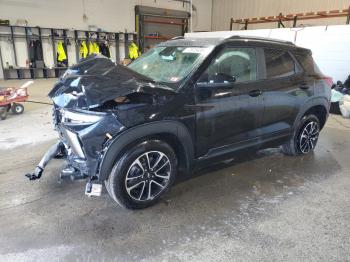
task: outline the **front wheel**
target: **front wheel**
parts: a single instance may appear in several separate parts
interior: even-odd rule
[[[17,103],[13,103],[11,107],[11,111],[15,114],[22,114],[24,111],[24,106],[21,104]]]
[[[303,117],[300,122],[298,129],[295,132],[290,140],[286,144],[282,145],[282,150],[285,154],[290,155],[302,155],[311,152],[315,149],[318,139],[320,130],[320,126],[319,119],[315,115],[311,114]]]
[[[158,200],[171,186],[175,179],[177,168],[177,158],[172,148],[165,142],[158,140],[147,140],[132,147],[125,152],[117,161],[113,168],[106,184],[107,190],[111,197],[119,204],[124,207],[131,209],[138,209],[147,207],[155,204]]]

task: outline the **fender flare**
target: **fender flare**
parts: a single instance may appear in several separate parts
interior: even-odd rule
[[[122,151],[126,146],[135,141],[144,137],[160,134],[168,134],[176,136],[180,142],[184,150],[186,162],[185,164],[186,168],[186,171],[190,171],[192,169],[192,165],[194,158],[194,148],[192,138],[186,126],[178,121],[166,120],[143,124],[133,127],[115,136],[105,149],[100,162],[100,166],[98,176],[99,181],[103,181],[107,179],[115,163],[116,158]]]
[[[295,131],[301,119],[307,111],[316,106],[323,106],[325,109],[327,113],[328,116],[329,112],[329,101],[325,98],[321,97],[317,97],[307,101],[302,107],[302,109],[297,116],[293,126],[293,128]]]

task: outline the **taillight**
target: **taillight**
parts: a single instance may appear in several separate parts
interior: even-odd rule
[[[333,80],[332,77],[324,77],[323,79],[326,84],[331,88],[333,84]]]

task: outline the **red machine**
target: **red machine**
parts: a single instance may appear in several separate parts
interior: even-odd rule
[[[19,103],[27,101],[29,94],[28,96],[27,87],[34,81],[29,81],[23,85],[19,88],[0,88],[0,118],[1,120],[5,120],[9,111],[11,110],[14,114],[22,114],[24,110],[24,106]]]

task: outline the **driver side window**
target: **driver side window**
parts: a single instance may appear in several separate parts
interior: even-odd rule
[[[256,57],[256,53],[254,48],[233,48],[229,47],[221,51],[218,56],[214,59],[206,70],[200,78],[198,82],[205,83],[228,83],[233,82],[237,83],[242,82],[253,81],[257,80],[257,72]]]

